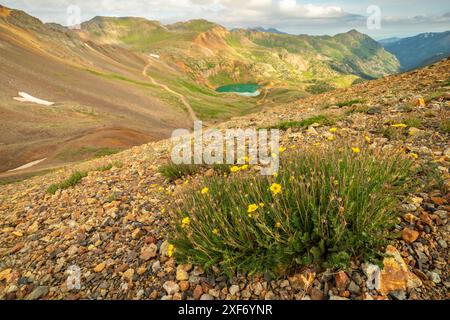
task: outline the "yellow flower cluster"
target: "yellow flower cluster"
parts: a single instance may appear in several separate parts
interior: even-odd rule
[[[174,245],[170,244],[168,247],[168,257],[172,257],[172,256],[174,252]]]
[[[201,190],[201,194],[208,194],[209,192],[209,188],[206,187]]]
[[[399,123],[401,124],[395,124],[391,125],[392,127],[397,128],[405,128],[408,126],[405,124]]]
[[[184,228],[188,226],[189,226],[190,222],[190,218],[188,217],[186,217],[182,219],[182,227]]]

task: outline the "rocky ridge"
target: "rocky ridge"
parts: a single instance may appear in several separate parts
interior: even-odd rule
[[[413,157],[420,167],[434,163],[443,186],[423,180],[423,189],[404,198],[399,209],[401,216],[395,231],[398,235],[386,249],[389,254],[385,259],[383,271],[361,261],[354,261],[350,269],[334,272],[306,268],[284,279],[273,279],[268,275],[257,277],[235,276],[231,278],[206,272],[197,266],[179,264],[171,257],[167,231],[173,219],[169,209],[179,193],[212,172],[206,172],[170,184],[158,171],[158,166],[168,160],[171,141],[162,141],[137,147],[113,156],[84,163],[52,173],[0,188],[0,299],[162,299],[166,300],[259,299],[345,300],[350,299],[448,299],[449,276],[448,261],[450,181],[449,171],[450,165],[449,133],[441,124],[449,120],[450,94],[449,89],[450,61],[446,60],[422,70],[365,83],[350,88],[312,97],[223,123],[219,128],[241,128],[266,126],[283,121],[296,121],[320,114],[336,119],[334,134],[337,140],[355,141],[366,136],[371,148],[381,148],[385,152],[399,147]],[[298,147],[307,144],[327,143],[332,126],[314,125],[307,129],[290,129],[282,133],[282,145]],[[69,176],[72,170],[90,171],[80,184],[51,196],[45,193],[48,186]],[[392,124],[405,117],[421,119],[421,123],[392,132]],[[73,288],[69,281],[75,270],[81,273],[80,289]],[[115,164],[109,171],[99,171],[95,169],[108,163]],[[339,102],[358,99],[352,106],[338,107]]]

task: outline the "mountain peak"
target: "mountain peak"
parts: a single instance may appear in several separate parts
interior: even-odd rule
[[[258,27],[250,28],[246,29],[249,31],[255,31],[267,33],[280,34],[287,34],[287,33],[277,30],[279,29],[273,28],[266,28],[259,26]]]

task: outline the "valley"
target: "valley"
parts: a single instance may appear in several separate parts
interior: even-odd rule
[[[97,17],[82,24],[80,30],[74,30],[54,24],[46,24],[22,11],[2,9],[0,20],[0,109],[1,120],[0,135],[0,177],[9,178],[49,169],[116,152],[148,142],[168,138],[176,128],[192,128],[192,120],[199,119],[210,125],[219,123],[231,118],[271,108],[280,103],[289,103],[312,95],[350,86],[355,83],[395,73],[399,66],[398,61],[371,38],[354,30],[331,37],[298,36],[254,30],[235,29],[231,31],[217,24],[204,20],[194,20],[167,25],[140,18],[119,18]],[[235,93],[223,93],[227,86],[254,84],[259,88]],[[22,170],[7,172],[41,159],[47,159]],[[28,98],[15,99],[22,91]]]

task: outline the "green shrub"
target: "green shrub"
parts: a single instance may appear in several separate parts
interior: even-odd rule
[[[369,111],[369,107],[367,106],[355,106],[346,112],[346,115],[351,115],[357,113],[367,113]]]
[[[82,179],[87,176],[86,172],[75,171],[69,178],[62,182],[55,184],[50,185],[47,190],[46,192],[50,194],[54,194],[59,190],[64,190],[74,186],[81,182]]]
[[[301,121],[290,121],[280,122],[280,123],[276,125],[271,127],[270,129],[273,129],[286,130],[290,128],[306,128],[310,126],[315,123],[317,123],[321,125],[331,125],[335,122],[329,118],[323,115],[318,115],[320,116],[316,116],[309,118],[305,119]]]
[[[317,83],[316,83],[307,87],[306,90],[308,92],[312,94],[320,94],[334,90],[335,90],[335,87],[325,82],[319,82]]]
[[[405,192],[411,161],[400,156],[376,154],[365,150],[357,154],[348,148],[330,149],[295,153],[283,159],[278,177],[252,176],[234,174],[228,177],[219,176],[205,180],[203,184],[183,195],[175,210],[177,217],[174,236],[170,240],[175,249],[175,256],[179,262],[190,262],[208,269],[215,265],[229,275],[236,271],[251,273],[269,272],[275,275],[282,275],[297,267],[313,263],[329,267],[341,267],[348,264],[350,257],[375,258],[380,248],[386,241],[398,215],[397,204],[397,195]],[[275,196],[270,189],[275,182],[281,186],[281,192]],[[252,204],[255,210],[249,213]]]
[[[446,133],[450,133],[450,120],[445,120],[441,122],[440,127],[441,130]]]
[[[415,117],[408,117],[410,118],[405,118],[398,123],[403,123],[407,125],[409,127],[413,127],[418,128],[422,126],[422,119]]]
[[[166,178],[171,181],[174,181],[182,178],[187,176],[191,176],[197,173],[201,170],[202,166],[201,165],[187,164],[175,164],[172,162],[170,162],[160,167],[159,168],[159,172]]]
[[[113,164],[109,164],[107,165],[101,166],[96,169],[96,171],[103,172],[105,172],[111,170],[113,168]]]

